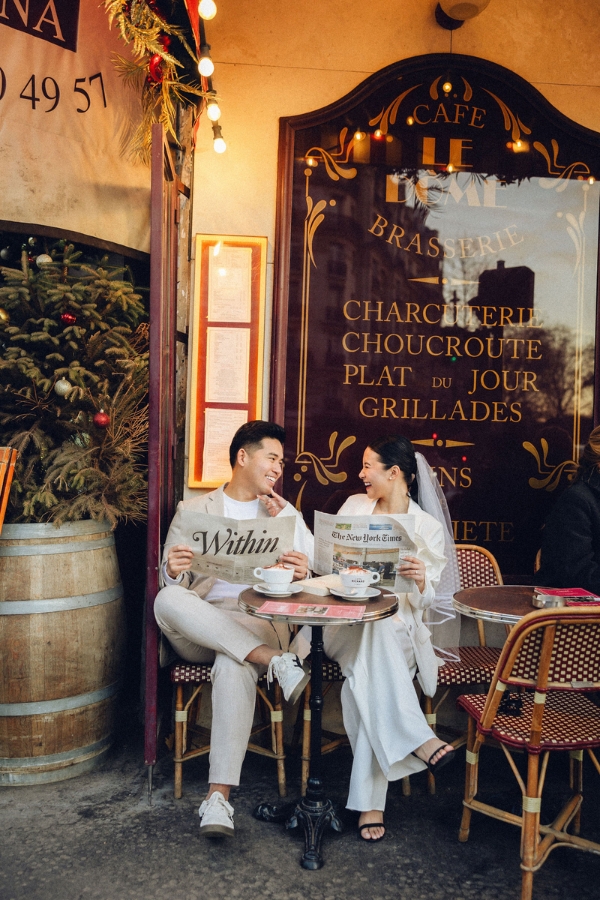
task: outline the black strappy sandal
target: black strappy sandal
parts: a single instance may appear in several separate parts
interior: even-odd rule
[[[376,823],[366,823],[358,827],[358,839],[363,841],[366,843],[375,843],[382,840],[385,836],[385,830],[386,826],[381,822]],[[379,837],[375,838],[364,838],[362,835],[363,830],[370,828],[374,828],[376,827],[380,827],[384,828],[384,834]]]
[[[435,776],[436,771],[437,771],[454,758],[456,750],[449,744],[444,744],[437,748],[431,755],[427,761],[418,756],[415,751],[411,754],[423,762],[425,762],[430,773]],[[432,763],[431,760],[446,747],[451,747],[451,749],[444,754],[436,763]]]

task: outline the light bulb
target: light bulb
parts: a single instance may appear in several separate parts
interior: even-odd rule
[[[215,17],[217,10],[216,3],[212,0],[200,0],[198,8],[199,15],[206,20],[210,20]]]
[[[450,173],[454,172],[455,168],[453,164],[449,163],[446,168],[446,171]]]
[[[214,65],[212,60],[209,55],[203,55],[200,59],[198,65],[198,69],[201,75],[205,77],[210,77],[214,72]]]
[[[225,152],[226,148],[226,143],[222,136],[221,126],[217,124],[212,125],[214,141],[213,139],[213,148],[216,152],[220,154]]]
[[[412,126],[413,125],[415,120],[414,120],[413,116],[408,116],[406,120],[406,123],[410,126]]]
[[[448,94],[452,89],[452,84],[448,81],[447,81],[442,85],[442,89],[444,93]]]
[[[366,137],[366,133],[359,129],[354,133],[354,137],[355,141],[361,141]]]
[[[208,99],[207,102],[206,112],[208,117],[211,121],[216,122],[220,118],[221,112],[219,105],[215,99]]]
[[[374,138],[379,140],[380,139],[383,137],[383,133],[380,129],[376,129],[373,135]]]

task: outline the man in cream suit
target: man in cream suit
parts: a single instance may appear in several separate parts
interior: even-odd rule
[[[201,833],[208,837],[233,836],[233,809],[228,801],[231,787],[239,784],[240,773],[253,721],[257,678],[266,670],[278,679],[286,699],[293,703],[300,695],[308,680],[308,675],[297,655],[288,652],[289,632],[287,627],[248,616],[239,609],[236,598],[248,585],[234,585],[220,579],[195,575],[190,570],[193,550],[181,542],[180,511],[189,510],[238,519],[251,519],[277,515],[295,517],[294,547],[280,556],[280,561],[294,566],[294,580],[307,577],[313,556],[313,539],[300,514],[272,489],[282,474],[284,429],[277,424],[253,420],[237,430],[230,447],[231,481],[207,495],[180,502],[166,539],[161,570],[164,584],[155,601],[155,617],[161,630],[179,656],[190,662],[212,662],[212,704],[213,710],[208,794],[199,811]]]

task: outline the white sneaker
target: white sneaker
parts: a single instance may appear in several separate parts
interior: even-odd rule
[[[206,837],[233,837],[234,833],[233,816],[234,812],[233,808],[225,799],[221,792],[215,791],[208,800],[204,800],[199,808],[200,824],[200,834]]]
[[[293,704],[298,700],[310,678],[310,674],[296,654],[287,652],[280,656],[274,656],[270,661],[267,673],[267,680],[270,684],[276,676],[286,700]]]

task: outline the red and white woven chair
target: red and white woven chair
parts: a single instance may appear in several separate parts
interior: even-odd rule
[[[534,874],[557,846],[565,846],[600,854],[600,843],[579,837],[583,760],[585,750],[599,774],[600,764],[594,749],[600,747],[600,708],[585,696],[585,692],[600,689],[600,608],[566,608],[535,611],[525,616],[512,630],[504,646],[488,694],[463,694],[457,702],[469,715],[469,725],[464,806],[459,841],[468,840],[472,810],[520,827],[521,831],[522,900],[531,900]],[[479,754],[488,737],[500,745],[522,792],[522,815],[517,815],[477,800]],[[550,825],[541,824],[542,796],[550,752],[570,753],[570,797]],[[520,691],[520,711],[503,712],[502,699],[511,688]],[[510,751],[526,753],[526,766],[517,764]]]
[[[438,688],[445,688],[441,698],[434,704],[433,698],[424,696],[424,711],[430,727],[435,731],[438,711],[447,698],[451,687],[474,684],[490,684],[500,653],[500,648],[487,647],[483,621],[477,619],[479,646],[466,646],[447,648],[448,652],[459,658],[454,661],[449,660],[438,671]],[[503,584],[502,576],[496,559],[488,550],[477,545],[467,544],[457,544],[456,546],[461,588],[492,586]],[[456,748],[466,744],[466,733],[460,735],[450,743]],[[430,793],[435,793],[435,780],[432,774],[428,772],[428,785]]]
[[[174,777],[174,795],[177,800],[182,796],[183,763],[189,760],[208,753],[210,749],[210,731],[198,725],[204,686],[211,683],[211,664],[193,664],[179,660],[171,666],[170,675],[171,681],[175,687]],[[279,796],[286,796],[285,756],[283,738],[283,698],[280,686],[275,682],[272,689],[273,697],[271,701],[267,692],[266,675],[262,675],[257,684],[257,701],[261,719],[252,730],[247,750],[276,760]],[[271,747],[256,743],[256,737],[269,729]],[[185,685],[193,687],[186,700]]]

